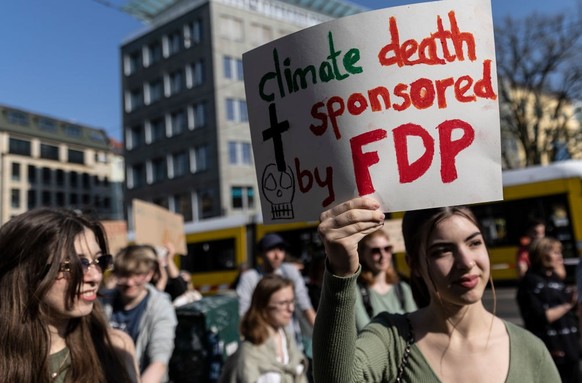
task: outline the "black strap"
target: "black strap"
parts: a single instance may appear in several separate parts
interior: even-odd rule
[[[373,309],[371,304],[370,297],[369,287],[364,284],[366,283],[358,282],[358,285],[361,295],[364,306],[369,317],[372,318],[373,316]],[[403,290],[400,281],[394,285],[395,293],[399,302],[401,309],[406,312],[405,302]]]

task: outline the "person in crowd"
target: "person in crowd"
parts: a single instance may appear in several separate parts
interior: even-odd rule
[[[525,235],[521,237],[518,249],[516,255],[516,265],[519,278],[522,278],[526,273],[530,265],[529,248],[533,240],[545,237],[546,227],[545,223],[542,219],[534,218],[529,221],[527,230]]]
[[[564,284],[565,270],[562,253],[562,245],[560,241],[551,237],[543,237],[535,240],[530,247],[530,257],[531,265],[518,287],[517,298],[521,315],[526,329],[539,337],[546,345],[557,367],[563,383],[579,382],[579,359],[580,353],[578,324],[575,312],[576,302],[576,293]]]
[[[142,383],[166,382],[168,378],[167,368],[174,348],[175,329],[177,325],[177,318],[169,295],[158,290],[150,283],[155,273],[159,269],[157,252],[154,247],[147,245],[132,245],[123,249],[115,256],[113,269],[117,283],[116,289],[105,304],[106,312],[112,327],[126,331],[135,342],[137,359]]]
[[[236,290],[239,300],[239,312],[241,319],[250,306],[251,297],[257,284],[265,275],[272,274],[279,274],[293,281],[295,288],[295,295],[297,299],[297,306],[306,319],[312,327],[315,319],[315,312],[312,305],[302,276],[294,265],[284,262],[287,246],[287,244],[280,235],[273,233],[268,233],[259,242],[257,247],[261,258],[263,262],[260,267],[248,269],[241,274]]]
[[[243,317],[239,327],[243,340],[236,353],[228,359],[223,369],[219,382],[223,383],[236,382],[260,383],[281,382],[306,383],[307,379],[305,374],[307,367],[307,361],[303,354],[297,348],[293,334],[289,334],[285,329],[292,319],[295,306],[295,299],[293,281],[276,274],[271,274],[263,277],[258,283],[253,293],[250,306]]]
[[[187,289],[184,293],[174,299],[172,303],[174,307],[179,307],[199,300],[203,298],[201,293],[195,289],[192,281],[192,277],[191,273],[186,270],[181,270],[179,274],[183,281],[186,283]]]
[[[388,235],[384,230],[377,230],[365,236],[358,244],[358,255],[362,270],[358,280],[358,289],[356,309],[356,325],[359,332],[370,322],[371,318],[383,311],[394,313],[402,313],[415,311],[417,307],[412,295],[411,287],[405,282],[401,280],[393,265],[392,250]]]
[[[528,331],[501,319],[486,310],[482,302],[484,290],[490,278],[490,261],[481,230],[476,219],[469,209],[464,207],[435,208],[406,212],[403,218],[402,229],[412,278],[425,283],[425,290],[431,298],[428,305],[408,314],[380,313],[358,335],[355,322],[356,282],[361,271],[357,249],[359,241],[368,234],[383,227],[384,217],[377,200],[361,197],[350,200],[322,213],[319,231],[325,246],[327,257],[324,285],[315,325],[313,343],[315,381],[319,383],[364,382],[425,382],[429,381],[454,382],[559,382],[559,374],[544,343]]]
[[[175,247],[172,243],[167,242],[162,246],[154,247],[158,256],[158,269],[153,278],[152,282],[158,290],[163,291],[169,294],[172,300],[183,294],[187,291],[187,284],[181,276],[179,268],[176,265],[174,261]]]
[[[76,211],[60,209],[38,208],[14,217],[0,228],[0,358],[0,377],[3,382],[86,382],[91,383],[138,382],[133,341],[123,332],[109,328],[97,299],[97,291],[102,279],[102,273],[109,267],[111,262],[104,230],[100,223],[89,216]]]

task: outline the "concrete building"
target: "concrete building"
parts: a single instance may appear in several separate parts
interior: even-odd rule
[[[364,8],[344,1],[208,0],[171,1],[129,1],[124,10],[148,21],[148,27],[123,43],[121,48],[122,60],[123,117],[126,176],[125,203],[131,209],[131,200],[136,198],[155,203],[183,215],[186,223],[213,217],[260,214],[260,209],[247,114],[242,71],[242,54],[253,48],[285,35],[328,20],[361,12]]]
[[[12,217],[33,208],[43,206],[56,206],[95,211],[101,219],[123,219],[119,204],[115,206],[114,201],[122,199],[119,192],[122,181],[118,174],[112,183],[112,164],[123,157],[112,152],[107,135],[103,130],[7,106],[0,105],[0,225]]]

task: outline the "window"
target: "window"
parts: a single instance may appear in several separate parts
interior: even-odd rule
[[[89,174],[87,173],[82,173],[82,187],[85,189],[90,189],[91,185],[91,178]]]
[[[157,79],[148,83],[147,90],[147,104],[151,104],[161,99],[163,95],[163,83],[161,79]]]
[[[208,150],[206,146],[200,146],[195,149],[194,156],[194,162],[195,160],[194,168],[194,172],[200,172],[208,169]]]
[[[186,46],[189,47],[200,43],[202,39],[202,24],[201,20],[195,20],[189,24],[189,27],[187,31],[187,41]]]
[[[89,134],[89,139],[96,142],[107,143],[107,139],[106,134],[102,131],[91,131]]]
[[[51,185],[52,183],[52,171],[50,168],[44,167],[43,167],[41,171],[42,175],[42,181],[44,185]]]
[[[40,118],[37,123],[38,128],[41,130],[53,133],[57,131],[57,126],[56,121],[45,118]]]
[[[157,118],[150,121],[151,135],[151,141],[153,142],[158,141],[166,137],[166,133],[165,120],[162,118]]]
[[[207,118],[206,117],[207,113],[206,112],[206,102],[200,102],[192,105],[190,110],[188,111],[192,113],[191,118],[192,124],[192,128],[195,129],[200,128],[205,126]]]
[[[250,27],[250,32],[251,44],[255,46],[262,45],[273,40],[273,32],[270,27],[263,25],[252,23]]]
[[[162,59],[162,47],[160,42],[156,40],[156,42],[149,44],[147,49],[148,55],[148,66],[150,66],[158,62]]]
[[[59,150],[58,146],[51,145],[47,144],[42,144],[41,142],[40,149],[40,157],[43,159],[55,160],[59,161]]]
[[[243,69],[242,60],[238,59],[228,56],[223,56],[223,65],[224,77],[228,79],[237,80],[243,80]]]
[[[246,101],[239,99],[227,98],[226,100],[227,120],[234,122],[247,122],[248,120],[247,108]]]
[[[70,205],[75,206],[77,205],[79,200],[78,195],[79,194],[74,193],[70,193],[69,195],[69,199]]]
[[[55,193],[56,200],[56,205],[62,207],[65,205],[65,196],[64,192],[59,192],[61,191]]]
[[[250,143],[233,141],[228,142],[229,163],[230,165],[244,164],[248,165],[252,164],[251,155],[251,148]]]
[[[181,51],[183,44],[183,38],[181,30],[176,30],[176,31],[168,35],[168,53],[169,55],[173,55],[178,53]]]
[[[6,117],[8,122],[12,124],[23,126],[27,126],[29,123],[29,119],[28,114],[18,111],[9,110]]]
[[[169,77],[170,81],[170,95],[174,95],[182,91],[185,87],[185,83],[184,79],[183,70],[180,69],[171,73]]]
[[[136,148],[145,144],[145,135],[144,130],[142,125],[138,125],[131,128],[130,127],[129,134],[129,143],[130,149],[132,149]]]
[[[64,129],[66,135],[70,137],[77,138],[81,137],[82,135],[82,130],[79,126],[71,125],[66,125]]]
[[[29,189],[27,192],[27,207],[28,209],[32,209],[36,207],[37,201],[36,189]]]
[[[206,189],[198,192],[198,203],[200,214],[199,214],[201,219],[209,218],[217,215],[215,207],[215,194],[214,190],[210,189]]]
[[[125,65],[125,73],[126,75],[130,75],[134,73],[141,68],[141,52],[140,50],[136,50],[128,55],[126,58]]]
[[[26,156],[30,156],[31,154],[31,145],[30,141],[22,140],[14,138],[10,138],[9,141],[9,153],[12,154],[22,155]]]
[[[163,207],[167,209],[169,208],[168,198],[164,197],[157,197],[152,199],[152,202],[157,205]]]
[[[183,193],[174,195],[174,204],[175,212],[179,214],[183,215],[184,221],[188,222],[193,220],[192,203],[190,193]]]
[[[129,98],[130,96],[129,103],[129,111],[134,111],[142,107],[143,105],[143,93],[141,89],[135,89],[131,91],[130,90]]]
[[[163,181],[167,178],[167,167],[165,158],[161,157],[163,158],[157,158],[152,160],[152,181],[153,183]]]
[[[20,190],[18,189],[11,189],[11,208],[20,208]]]
[[[84,164],[84,153],[85,152],[76,150],[70,149],[68,149],[68,162],[73,163],[80,164]]]
[[[45,206],[50,206],[52,203],[52,197],[51,192],[47,191],[42,191],[41,195],[42,197],[42,205]]]
[[[236,41],[243,41],[244,37],[243,28],[243,22],[241,19],[227,15],[221,15],[220,19],[220,36],[226,39]]]
[[[56,178],[56,185],[61,187],[64,186],[65,182],[65,174],[63,170],[61,169],[57,169],[55,174]]]
[[[233,186],[231,189],[231,196],[232,208],[235,209],[254,208],[254,190],[252,186],[243,187],[237,186]]]
[[[36,183],[37,176],[36,175],[36,167],[32,165],[28,165],[28,182],[32,184]]]
[[[130,177],[128,180],[128,188],[136,188],[144,186],[146,183],[146,170],[144,164],[136,164],[131,167]]]
[[[186,115],[184,111],[182,109],[171,114],[171,122],[172,136],[174,136],[183,133],[187,128],[187,124]]]
[[[199,86],[203,84],[205,79],[204,74],[204,63],[202,59],[193,63],[189,66],[188,81],[188,87],[190,88]]]
[[[179,177],[185,175],[189,172],[189,157],[186,151],[181,151],[173,154],[172,158],[173,166],[173,177]]]
[[[13,162],[11,166],[11,179],[14,181],[20,181],[21,177],[21,168],[20,163],[17,163]]]
[[[74,188],[77,188],[79,184],[79,180],[78,182],[79,177],[77,172],[72,171],[71,173],[70,171],[69,178],[70,186]]]

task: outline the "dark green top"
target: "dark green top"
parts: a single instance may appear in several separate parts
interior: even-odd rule
[[[53,354],[49,355],[49,367],[51,378],[54,376],[51,382],[59,383],[63,383],[67,374],[69,368],[71,364],[70,354],[69,349],[66,347],[61,350]]]
[[[356,280],[359,272],[350,277],[342,278],[334,276],[325,270],[323,289],[315,324],[313,340],[313,362],[315,381],[319,383],[366,382],[394,382],[406,344],[409,328],[404,315],[383,313],[378,316],[357,336],[355,320]],[[539,339],[527,331],[513,324],[505,322],[510,341],[510,362],[506,383],[547,383],[560,382],[560,377],[547,349]],[[438,378],[417,346],[413,344],[403,375],[403,381],[416,383],[439,382]]]

